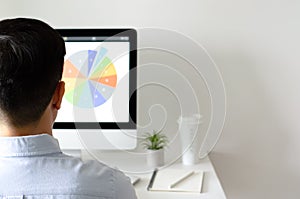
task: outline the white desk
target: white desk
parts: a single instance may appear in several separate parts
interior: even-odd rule
[[[199,164],[191,166],[185,166],[180,163],[180,160],[166,166],[169,168],[187,168],[203,170],[205,172],[203,182],[202,193],[193,193],[159,192],[147,191],[146,188],[149,182],[150,178],[152,174],[152,170],[148,168],[147,169],[145,157],[144,155],[137,155],[137,156],[130,154],[130,152],[123,153],[115,152],[92,152],[93,156],[97,159],[102,161],[109,165],[113,165],[118,167],[121,170],[128,174],[137,176],[141,178],[139,182],[135,186],[136,193],[139,199],[161,199],[159,198],[168,199],[226,199],[224,192],[209,157],[202,159]],[[89,155],[83,152],[83,159],[89,159]]]

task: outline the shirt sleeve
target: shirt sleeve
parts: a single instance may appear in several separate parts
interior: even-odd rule
[[[116,169],[114,173],[115,181],[115,199],[137,199],[137,197],[133,186],[130,181],[129,177],[126,176],[121,172],[117,170]]]

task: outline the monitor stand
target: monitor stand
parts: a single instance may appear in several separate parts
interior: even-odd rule
[[[78,149],[84,150],[88,149],[89,150],[129,150],[134,149],[137,145],[137,129],[53,129],[52,135],[59,141],[60,148],[64,150],[80,150]]]

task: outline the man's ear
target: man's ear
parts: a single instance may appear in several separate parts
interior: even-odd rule
[[[61,81],[60,81],[57,86],[53,96],[52,103],[53,107],[58,110],[59,110],[61,106],[62,100],[65,90],[65,82]]]

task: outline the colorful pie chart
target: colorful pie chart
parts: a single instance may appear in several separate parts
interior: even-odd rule
[[[73,54],[65,61],[64,65],[63,80],[66,83],[65,88],[65,99],[69,102],[75,106],[83,108],[92,108],[97,107],[105,103],[112,95],[116,87],[117,83],[117,75],[115,67],[110,58],[106,56],[107,52],[107,48],[101,47],[96,50],[86,50],[77,52]]]

